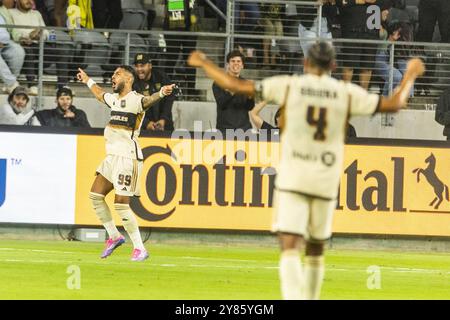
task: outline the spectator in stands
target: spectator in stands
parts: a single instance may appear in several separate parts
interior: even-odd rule
[[[374,5],[380,6],[380,12],[384,6],[389,6],[389,0],[336,0],[336,3],[340,10],[342,37],[346,39],[378,40],[379,36],[380,26],[371,25],[369,29],[368,22],[373,20],[373,12],[369,11],[368,7]],[[359,82],[362,87],[367,90],[370,82],[374,65],[377,48],[377,44],[371,44],[351,43],[345,42],[342,51],[344,62],[343,77],[345,81],[351,82],[354,74],[354,70],[360,70]]]
[[[261,22],[264,28],[264,34],[272,36],[283,36],[283,25],[281,21],[282,15],[282,5],[270,3],[266,4],[262,3],[261,6],[262,17]],[[276,40],[274,39],[265,38],[263,41],[263,68],[267,68],[272,69],[276,68],[276,53],[274,49],[276,45]]]
[[[418,42],[431,42],[433,38],[436,22],[438,22],[441,39],[442,43],[450,43],[450,0],[420,0],[419,5],[419,27],[417,37]]]
[[[443,135],[446,137],[447,141],[450,141],[450,89],[446,89],[443,93],[438,101],[435,113],[435,121],[444,126]]]
[[[73,99],[73,94],[70,88],[66,87],[61,87],[57,92],[56,99],[57,107],[54,109],[44,110],[37,112],[37,117],[40,122],[43,126],[62,127],[90,127],[87,117],[85,112],[79,109],[72,105]]]
[[[269,132],[273,130],[279,130],[280,125],[279,123],[281,119],[281,114],[282,110],[280,107],[276,112],[274,118],[274,122],[275,126],[273,126],[265,121],[264,122],[263,118],[259,115],[261,111],[267,104],[267,102],[263,101],[261,102],[256,104],[252,110],[250,112],[250,117],[252,122],[258,130],[266,130]]]
[[[66,9],[68,2],[68,0],[54,0],[54,6],[53,17],[54,25],[58,27],[66,27],[66,22],[64,19],[66,16]]]
[[[214,82],[212,88],[217,105],[217,117],[216,128],[224,133],[226,132],[226,129],[242,129],[245,131],[252,128],[249,117],[249,112],[255,105],[254,99],[248,97],[243,95],[237,94],[221,88]],[[234,50],[229,53],[226,58],[227,64],[227,73],[232,76],[243,79],[240,74],[244,67],[244,56],[240,51]]]
[[[300,39],[300,43],[304,57],[306,57],[309,48],[316,42],[312,40],[310,41],[304,39],[313,39],[317,38],[318,34],[319,22],[321,23],[320,38],[325,39],[332,39],[332,26],[337,18],[337,7],[330,4],[325,4],[322,8],[322,16],[321,21],[319,21],[319,17],[316,17],[317,13],[317,8],[313,6],[309,6],[302,9],[301,13],[299,15],[300,22],[298,26],[298,35]]]
[[[92,0],[92,9],[94,21],[95,28],[118,29],[123,18],[121,0]]]
[[[135,56],[134,63],[135,68],[138,79],[134,85],[134,89],[139,93],[145,96],[149,96],[159,91],[162,86],[173,84],[172,83],[163,71],[154,69],[149,54],[144,53],[140,53]],[[174,94],[163,98],[146,111],[142,127],[152,131],[163,131],[161,130],[173,131],[174,129],[172,115],[172,107],[175,100]]]
[[[41,35],[48,40],[49,31],[40,28],[45,26],[42,16],[38,11],[33,9],[33,0],[18,0],[16,9],[11,9],[10,12],[15,25],[27,25],[37,27],[34,29],[22,29],[18,28],[14,29],[16,32],[13,36],[15,41],[20,42],[24,48],[26,53],[23,69],[23,73],[25,73],[28,82],[30,95],[38,95],[38,89],[36,86],[36,79],[38,72],[39,50],[39,42]],[[52,62],[56,62],[57,77],[58,87],[63,87],[69,83],[68,65],[70,58],[70,52],[66,49],[55,49],[55,43],[46,43],[45,56],[52,56]]]
[[[252,33],[257,29],[260,24],[261,14],[260,9],[257,3],[241,2],[235,2],[235,15],[237,23],[236,30],[240,31],[244,31],[246,33]]]
[[[170,78],[178,83],[183,93],[187,100],[196,100],[197,93],[195,89],[195,68],[188,67],[186,63],[188,57],[191,51],[195,50],[196,46],[196,36],[182,34],[170,35],[165,35],[167,52],[166,71]],[[166,13],[164,25],[164,29],[171,31],[191,31],[194,26],[191,22],[192,18],[192,8],[189,0],[182,0],[178,3],[183,5],[173,7],[168,5],[168,0],[166,0]]]
[[[2,92],[10,93],[19,85],[17,78],[20,73],[24,62],[25,52],[21,46],[12,40],[13,35],[16,31],[13,29],[8,29],[0,26],[0,77],[5,85]],[[3,1],[0,0],[0,24],[13,25],[13,20],[7,8],[3,5]]]
[[[380,45],[376,56],[375,71],[384,81],[384,87],[382,93],[385,97],[390,94],[390,59],[389,46],[386,42],[385,44]],[[382,36],[382,40],[387,40],[392,42],[401,41],[406,41],[408,42],[412,40],[412,31],[409,25],[405,23],[392,22],[386,26],[386,34]],[[400,45],[395,47],[394,56],[393,83],[392,88],[395,89],[400,83],[406,70],[407,61],[410,56],[408,52],[408,48],[404,48]],[[414,91],[414,88],[411,93],[411,95]]]
[[[213,1],[217,8],[225,15],[227,15],[227,0],[215,0]],[[218,17],[218,27],[219,31],[224,31],[226,27],[226,21],[220,17]]]
[[[20,87],[16,87],[8,97],[8,102],[0,108],[0,124],[15,125],[30,125],[39,126],[40,124],[35,115],[35,111],[29,106],[30,99],[27,93],[26,88],[18,86]]]
[[[68,6],[71,7],[75,6],[79,8],[79,19],[79,23],[81,28],[89,29],[93,29],[94,27],[94,22],[93,17],[91,0],[69,0],[68,2]],[[67,17],[66,13],[62,16]],[[114,0],[110,0],[109,2],[114,2]]]

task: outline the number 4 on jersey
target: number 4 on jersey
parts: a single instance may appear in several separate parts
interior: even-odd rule
[[[326,139],[325,130],[326,130],[327,122],[326,115],[327,117],[327,109],[325,108],[321,108],[317,107],[309,106],[307,110],[307,122],[312,126],[316,127],[316,131],[314,134],[314,140],[323,141]]]

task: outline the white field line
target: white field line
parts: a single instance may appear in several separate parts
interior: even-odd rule
[[[20,251],[31,252],[44,253],[48,253],[67,254],[74,254],[79,252],[56,251],[46,250],[27,249],[8,248],[0,248],[0,251]]]
[[[228,265],[213,265],[187,264],[170,264],[140,263],[124,261],[123,263],[115,262],[105,260],[96,262],[94,261],[89,262],[83,261],[77,261],[76,264],[99,265],[107,266],[110,265],[132,265],[136,266],[140,265],[147,266],[169,267],[171,268],[179,266],[181,267],[204,268],[234,269],[278,269],[278,266],[250,266]],[[383,270],[389,270],[393,272],[402,273],[446,274],[450,274],[450,271],[431,269],[403,268],[395,267],[379,267]],[[75,262],[60,260],[39,260],[31,259],[27,260],[21,259],[0,259],[0,262],[34,263],[41,264],[62,264],[73,263]],[[352,268],[335,268],[331,266],[325,268],[331,271],[354,272],[361,272],[366,273],[366,269]]]
[[[184,256],[180,258],[182,259],[193,260],[207,260],[218,261],[243,262],[255,262],[255,260],[236,259],[220,258],[202,257]]]

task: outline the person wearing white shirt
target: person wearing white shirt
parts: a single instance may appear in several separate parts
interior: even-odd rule
[[[30,87],[29,90],[31,95],[37,95],[36,78],[38,74],[39,48],[39,41],[42,35],[47,41],[49,33],[48,30],[42,29],[45,25],[44,19],[39,11],[33,9],[33,0],[17,0],[17,8],[9,10],[16,26],[32,26],[37,28],[31,29],[15,28],[15,41],[20,42],[25,49],[26,53],[26,57],[23,69]],[[70,53],[66,49],[55,47],[58,43],[53,43],[45,42],[45,52],[44,57],[48,56],[52,58],[52,62],[56,62],[56,69],[58,80],[58,87],[63,87],[68,85],[69,79],[68,70],[67,66],[69,62]]]
[[[9,94],[19,85],[17,78],[22,68],[24,62],[25,52],[23,48],[18,44],[14,42],[11,38],[10,30],[1,26],[0,31],[0,78],[5,85],[3,91]],[[10,16],[7,8],[3,6],[3,1],[0,0],[0,25],[8,24],[12,24],[12,20]]]
[[[28,125],[39,126],[41,125],[39,121],[35,116],[35,112],[29,105],[30,99],[27,93],[27,91],[24,87],[18,86],[11,93],[8,98],[8,102],[0,108],[0,124],[15,125]]]

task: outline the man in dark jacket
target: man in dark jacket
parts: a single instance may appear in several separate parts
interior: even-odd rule
[[[234,93],[221,88],[215,82],[212,87],[217,106],[217,117],[216,128],[224,133],[226,129],[242,129],[245,131],[252,128],[249,118],[249,112],[255,106],[255,100],[244,95]],[[244,67],[244,56],[239,50],[233,50],[227,56],[227,72],[229,75],[243,79],[240,75],[241,72]]]
[[[381,21],[381,15],[377,17],[374,15],[379,14],[383,10],[391,7],[391,0],[335,0],[340,12],[342,38],[346,39],[379,40],[379,34],[381,25],[377,25],[373,22]],[[354,70],[360,70],[359,82],[360,86],[367,90],[370,82],[374,66],[377,49],[377,44],[345,42],[342,46],[343,72],[343,79],[348,82],[352,81]],[[379,10],[374,10],[377,6]]]
[[[163,86],[172,84],[167,75],[162,71],[152,68],[152,62],[149,55],[144,53],[140,53],[135,56],[134,64],[138,80],[134,85],[134,89],[139,93],[148,96],[160,91],[161,87]],[[145,129],[155,131],[160,130],[173,131],[174,129],[172,117],[172,107],[176,97],[172,95],[163,98],[146,111],[144,120],[142,126]]]
[[[39,111],[36,115],[42,126],[63,127],[90,127],[87,117],[84,111],[81,110],[72,105],[73,99],[73,94],[70,88],[66,87],[61,87],[57,92],[56,100],[57,106],[55,109],[45,110]]]
[[[444,126],[443,135],[446,136],[448,141],[450,141],[450,89],[447,89],[442,95],[439,100],[437,104],[435,116],[435,121]]]
[[[186,65],[189,54],[196,49],[197,36],[192,35],[196,33],[185,34],[181,32],[194,32],[199,24],[195,22],[198,18],[194,14],[194,9],[197,1],[187,0],[171,1],[165,0],[166,6],[164,25],[164,30],[171,31],[183,31],[175,34],[165,34],[166,48],[167,52],[164,55],[165,59],[165,71],[173,81],[177,82],[180,88],[183,93],[184,99],[193,101],[198,100],[198,92],[195,88],[196,80],[196,76],[195,69]]]

